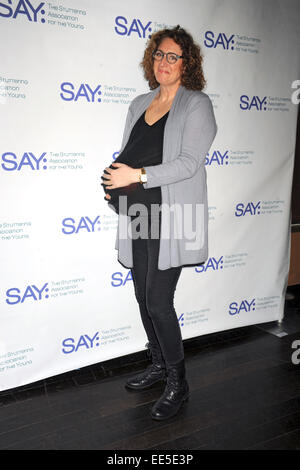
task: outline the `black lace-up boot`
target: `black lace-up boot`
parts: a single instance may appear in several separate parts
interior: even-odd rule
[[[188,400],[189,394],[189,387],[185,377],[185,363],[184,359],[175,365],[167,365],[167,384],[163,394],[151,409],[151,417],[156,420],[164,420],[176,415],[179,410],[185,401]]]
[[[152,359],[152,364],[147,367],[146,370],[138,374],[133,377],[129,378],[125,384],[125,387],[132,389],[139,390],[150,388],[154,384],[160,381],[165,380],[166,376],[166,369],[165,362],[161,353],[160,347],[150,343],[145,344],[148,348],[147,353],[148,357]]]

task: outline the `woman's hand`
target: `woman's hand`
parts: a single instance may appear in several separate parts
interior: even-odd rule
[[[139,169],[135,169],[123,163],[111,163],[118,169],[105,168],[105,171],[109,174],[103,173],[101,177],[103,181],[103,185],[106,186],[106,189],[115,189],[121,187],[127,186],[133,183],[139,182],[139,177],[141,170]]]

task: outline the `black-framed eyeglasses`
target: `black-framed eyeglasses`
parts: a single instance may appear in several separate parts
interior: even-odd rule
[[[155,60],[160,61],[164,60],[163,59],[165,55],[166,57],[167,62],[171,64],[175,64],[176,63],[178,59],[182,59],[184,57],[179,55],[171,52],[165,53],[162,51],[158,49],[158,50],[153,51],[152,55],[154,59]]]

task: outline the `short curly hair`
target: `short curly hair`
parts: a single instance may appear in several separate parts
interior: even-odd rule
[[[153,90],[159,86],[153,71],[153,64],[154,60],[152,54],[159,46],[163,39],[168,38],[173,39],[175,43],[179,45],[182,50],[184,68],[181,78],[181,83],[185,88],[193,90],[201,90],[205,87],[206,83],[204,76],[202,65],[203,61],[203,56],[199,45],[195,43],[191,35],[184,29],[178,25],[171,29],[163,29],[152,34],[147,43],[142,62],[140,64],[143,70],[145,79],[148,81],[150,89]]]

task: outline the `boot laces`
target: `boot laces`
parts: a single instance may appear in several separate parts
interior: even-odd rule
[[[148,342],[146,345],[147,349],[147,354],[149,359],[152,360],[153,363],[164,364],[164,360],[163,359],[160,351],[156,345],[153,345]]]

